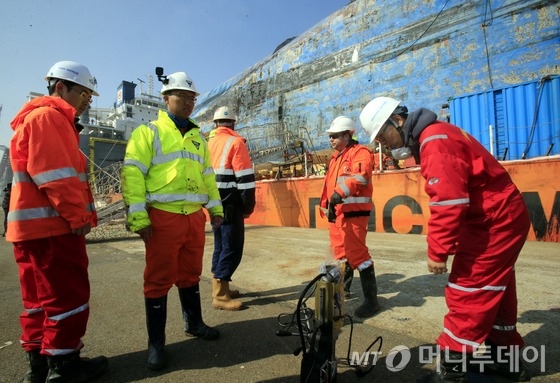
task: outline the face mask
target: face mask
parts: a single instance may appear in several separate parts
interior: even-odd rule
[[[395,160],[404,160],[411,157],[412,155],[411,151],[409,147],[401,147],[403,148],[399,148],[393,149],[391,151],[392,155]]]

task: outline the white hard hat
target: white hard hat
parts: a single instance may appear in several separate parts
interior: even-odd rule
[[[169,91],[174,90],[184,90],[194,92],[197,97],[199,94],[196,89],[195,85],[192,79],[184,72],[176,72],[166,77],[168,82],[164,84],[161,90],[161,94],[164,94]]]
[[[228,120],[237,121],[236,115],[226,106],[222,106],[224,107],[219,107],[215,112],[214,114],[213,121],[222,120]]]
[[[327,133],[336,133],[348,131],[353,132],[351,133],[355,132],[355,125],[353,120],[345,116],[340,116],[336,118],[332,121],[332,122],[329,129],[328,128]]]
[[[95,89],[97,82],[95,78],[89,72],[88,68],[76,62],[70,61],[61,61],[54,64],[50,69],[45,77],[45,80],[56,79],[66,80],[83,86],[86,88],[91,90],[93,95],[99,96]]]
[[[370,136],[370,142],[373,142],[382,127],[391,116],[401,101],[388,97],[377,97],[368,103],[361,112],[360,117],[361,124],[364,129]]]

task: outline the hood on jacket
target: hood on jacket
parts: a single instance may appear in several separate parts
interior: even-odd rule
[[[411,144],[416,144],[421,133],[425,128],[437,120],[437,115],[429,109],[421,108],[417,110],[410,113],[407,118],[405,122],[403,127],[404,139],[404,146],[410,145],[409,144],[410,139],[414,140]]]
[[[47,107],[54,108],[64,115],[65,115],[69,122],[73,124],[75,116],[76,109],[60,97],[44,96],[33,99],[24,104],[22,108],[15,116],[10,123],[11,128],[15,131],[18,126],[23,123],[27,116],[38,108]]]
[[[418,137],[425,128],[437,120],[437,115],[433,112],[425,108],[421,108],[410,113],[407,118],[402,128],[404,143],[403,147],[409,147],[417,164],[420,163],[420,158]]]

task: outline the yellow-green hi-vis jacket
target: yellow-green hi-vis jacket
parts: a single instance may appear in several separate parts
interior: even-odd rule
[[[195,126],[183,136],[165,111],[160,111],[157,120],[145,125],[141,125],[133,131],[127,145],[121,176],[123,197],[128,209],[128,224],[131,231],[135,232],[150,225],[147,209],[151,207],[177,214],[191,214],[205,207],[211,216],[223,216],[223,210],[211,163],[207,142],[200,132],[200,128],[194,121],[190,120]]]

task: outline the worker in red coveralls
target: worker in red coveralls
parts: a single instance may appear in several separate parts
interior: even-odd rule
[[[387,97],[377,97],[365,106],[360,116],[361,123],[372,139],[391,148],[394,159],[401,160],[414,156],[426,181],[425,190],[429,197],[430,214],[428,233],[428,270],[435,274],[447,273],[447,259],[453,255],[452,266],[445,292],[446,302],[449,310],[444,319],[444,329],[436,342],[442,350],[441,365],[437,372],[420,381],[427,382],[467,382],[468,376],[480,371],[480,363],[473,363],[473,352],[486,350],[494,363],[483,367],[486,372],[500,374],[516,381],[524,381],[527,377],[524,369],[514,370],[519,355],[509,353],[509,346],[523,347],[524,341],[516,329],[517,309],[515,263],[524,244],[530,227],[529,214],[521,194],[502,165],[478,142],[463,130],[449,123],[437,120],[437,115],[428,109],[422,108],[409,114],[407,108],[400,105],[400,101]]]
[[[61,61],[54,64],[46,75],[49,95],[36,98],[24,104],[10,124],[14,132],[10,145],[10,159],[13,172],[13,184],[9,207],[7,241],[13,242],[15,259],[18,265],[24,312],[20,317],[22,332],[20,343],[26,352],[29,365],[23,382],[84,382],[103,373],[108,365],[107,357],[101,356],[92,359],[80,358],[80,351],[84,346],[81,338],[85,335],[89,314],[90,289],[85,235],[98,223],[93,198],[86,174],[86,159],[79,149],[79,135],[75,120],[89,105],[95,92],[96,80],[85,66],[72,61]]]
[[[377,296],[377,285],[373,261],[366,243],[366,238],[369,218],[373,206],[372,197],[373,189],[371,180],[373,167],[372,152],[365,146],[358,143],[353,137],[355,130],[354,122],[350,118],[343,116],[339,116],[332,122],[330,127],[327,131],[332,148],[336,149],[331,158],[325,178],[322,194],[320,199],[321,217],[324,217],[326,211],[329,222],[330,247],[335,259],[340,260],[346,260],[345,274],[344,279],[346,285],[351,281],[353,270],[358,269],[363,293],[363,301],[353,314],[360,318],[367,318],[373,316],[380,308]]]

